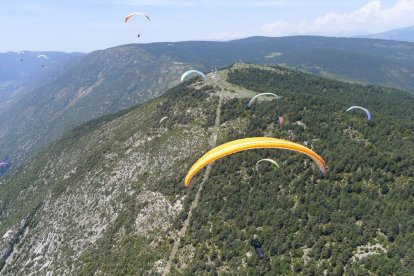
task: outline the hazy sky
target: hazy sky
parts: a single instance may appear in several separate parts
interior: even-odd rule
[[[334,36],[348,36],[380,32],[390,29],[414,25],[414,0],[348,0],[344,1],[320,0],[159,0],[0,0],[0,52],[23,50],[51,50],[88,52],[122,44],[161,41],[204,40],[225,40],[256,35],[279,36],[302,34],[312,34]],[[143,18],[134,18],[126,25],[123,20],[126,14],[137,11],[146,13],[152,18],[151,22]]]

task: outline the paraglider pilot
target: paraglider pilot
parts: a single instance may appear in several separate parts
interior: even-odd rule
[[[257,254],[261,259],[262,257],[263,259],[264,255],[262,247],[262,244],[265,242],[263,241],[258,240],[256,233],[251,241],[251,246],[253,246],[254,247]]]

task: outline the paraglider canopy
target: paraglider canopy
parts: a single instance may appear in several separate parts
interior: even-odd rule
[[[262,159],[256,162],[256,168],[257,170],[258,166],[259,163],[264,161],[269,162],[276,166],[276,167],[280,168],[280,167],[276,161],[272,159]]]
[[[259,97],[264,96],[272,96],[276,98],[276,99],[280,99],[281,97],[273,93],[261,93],[253,97],[250,101],[248,105],[250,107],[253,102]]]
[[[188,172],[185,178],[185,186],[189,186],[191,180],[196,173],[212,162],[216,160],[235,153],[247,150],[255,149],[272,148],[285,149],[305,154],[311,158],[320,168],[321,171],[324,175],[326,171],[326,163],[318,154],[306,147],[296,143],[286,140],[267,137],[256,137],[252,138],[247,138],[235,140],[216,147],[206,153],[197,161],[193,165]]]
[[[169,117],[166,116],[160,119],[162,120],[159,121],[159,125],[160,124]]]
[[[181,76],[181,82],[185,81],[186,79],[192,75],[196,74],[197,75],[201,76],[204,80],[207,79],[206,75],[200,71],[196,70],[190,70],[186,72]]]
[[[0,176],[4,174],[10,167],[10,163],[9,163],[5,161],[0,161]]]
[[[47,56],[43,54],[40,55],[39,56],[38,54],[37,59],[41,59],[41,58],[45,59],[49,59],[48,56]]]
[[[367,109],[363,107],[357,106],[353,106],[349,108],[345,111],[347,112],[350,111],[354,109],[359,109],[364,111],[367,115],[368,120],[370,121],[371,119],[371,115],[368,109]]]
[[[132,17],[137,16],[145,16],[150,22],[151,20],[148,15],[144,14],[145,13],[133,12],[135,13],[128,14],[125,18],[125,23],[127,23]]]

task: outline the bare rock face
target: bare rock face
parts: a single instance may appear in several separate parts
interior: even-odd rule
[[[167,198],[160,193],[147,191],[140,194],[137,198],[137,200],[146,206],[142,209],[141,209],[135,221],[136,233],[144,237],[155,230],[164,231],[168,230],[171,225],[167,223],[170,219],[175,217],[182,211],[183,207],[182,200],[178,200],[173,204],[170,203]]]
[[[63,275],[72,274],[88,264],[88,255],[101,251],[100,247],[109,236],[114,250],[125,251],[125,241],[129,239],[136,241],[137,247],[134,252],[139,256],[148,252],[157,252],[141,270],[159,272],[163,269],[170,245],[169,237],[177,235],[173,225],[183,210],[186,195],[182,192],[172,193],[167,190],[183,186],[182,179],[175,176],[183,175],[192,158],[191,153],[203,151],[209,142],[209,129],[190,122],[195,119],[202,124],[206,122],[210,110],[193,104],[191,111],[184,114],[191,120],[185,125],[175,121],[174,114],[182,115],[178,106],[186,103],[160,98],[142,107],[107,121],[100,122],[91,129],[77,130],[51,147],[47,152],[36,157],[18,173],[7,179],[2,179],[3,185],[16,186],[35,171],[37,176],[23,185],[14,202],[5,201],[1,202],[3,207],[2,220],[16,216],[19,210],[18,204],[30,201],[37,202],[37,208],[32,209],[30,218],[24,216],[19,224],[0,225],[4,229],[0,243],[1,254],[4,261],[3,273],[13,275],[26,275],[35,271],[43,275],[56,274]],[[162,127],[158,125],[160,108],[166,107],[171,114],[167,125]]]

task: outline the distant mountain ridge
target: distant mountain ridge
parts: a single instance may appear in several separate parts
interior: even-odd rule
[[[21,162],[27,156],[60,137],[68,130],[92,119],[143,103],[160,95],[167,89],[179,83],[181,74],[189,69],[194,68],[207,72],[214,68],[223,68],[240,61],[250,63],[270,65],[279,65],[326,77],[354,82],[391,86],[407,90],[414,91],[414,43],[380,40],[302,36],[280,38],[262,37],[253,37],[225,42],[192,41],[169,43],[129,44],[93,52],[84,56],[77,57],[50,70],[51,66],[46,66],[47,74],[39,76],[39,80],[29,86],[20,86],[10,92],[11,97],[5,103],[0,105],[0,158],[8,158],[15,164]]]
[[[399,41],[414,42],[414,24],[413,26],[409,26],[404,28],[395,29],[380,33],[374,34],[365,35],[357,36],[355,37],[364,38],[379,39],[392,40]]]
[[[77,57],[85,56],[87,54],[81,53],[71,53],[47,51],[21,51],[17,52],[12,52],[0,53],[0,82],[21,80],[29,77],[35,74],[42,74],[42,70],[47,71],[48,67],[55,67],[65,62],[70,61]],[[39,55],[46,55],[49,59],[38,58]]]
[[[67,65],[84,56],[86,54],[80,53],[69,53],[44,51],[40,52],[32,51],[20,51],[18,52],[12,52],[0,53],[0,110],[6,105],[15,100],[25,92],[32,88],[36,87],[39,82],[43,82],[50,74],[56,71],[64,71]],[[39,55],[44,55],[48,57],[48,59],[38,58]]]

